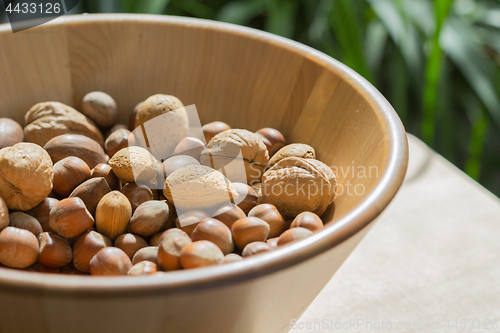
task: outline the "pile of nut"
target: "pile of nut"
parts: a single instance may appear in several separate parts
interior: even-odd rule
[[[321,217],[335,196],[336,178],[330,167],[316,159],[315,149],[305,144],[287,144],[279,130],[264,128],[254,133],[243,129],[231,129],[229,125],[216,121],[203,126],[204,140],[188,136],[188,119],[183,103],[172,95],[154,95],[137,105],[130,115],[130,125],[116,124],[119,110],[112,97],[102,92],[92,92],[84,96],[80,111],[59,102],[46,102],[35,105],[26,113],[24,128],[12,119],[0,118],[0,266],[41,272],[92,275],[148,275],[177,270],[196,268],[239,261],[247,257],[264,253],[309,236],[324,227]],[[147,122],[165,114],[176,129],[162,134],[168,136],[162,143],[170,156],[164,160],[151,155],[153,150],[143,146],[134,129],[143,129]],[[235,175],[230,162],[238,158],[246,176],[241,182],[231,181]]]

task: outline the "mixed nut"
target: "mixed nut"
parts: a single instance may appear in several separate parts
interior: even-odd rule
[[[277,129],[263,128],[254,133],[244,129],[232,129],[228,124],[218,121],[202,126],[204,138],[189,137],[188,117],[180,100],[170,95],[154,95],[137,105],[131,114],[130,125],[116,124],[119,110],[112,97],[102,92],[90,92],[83,99],[80,111],[59,102],[38,103],[26,113],[24,130],[15,120],[0,118],[0,264],[6,267],[42,272],[101,275],[149,275],[182,269],[190,269],[240,261],[244,258],[261,254],[306,237],[323,228],[321,216],[334,199],[337,178],[330,167],[316,159],[315,148],[299,143],[289,144]],[[151,135],[168,135],[168,140],[143,144],[145,140],[134,129],[148,130],[152,119],[156,122],[168,122],[176,130]]]

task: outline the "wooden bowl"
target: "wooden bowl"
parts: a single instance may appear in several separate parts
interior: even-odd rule
[[[107,278],[45,274],[0,268],[0,320],[2,331],[23,332],[288,332],[291,319],[298,319],[368,230],[370,224],[385,209],[401,185],[407,165],[407,143],[404,129],[394,110],[379,92],[359,75],[341,63],[315,50],[298,43],[260,31],[228,24],[186,18],[140,15],[83,15],[64,17],[45,25],[14,34],[7,25],[0,26],[0,115],[23,123],[23,116],[32,105],[44,101],[59,101],[79,108],[83,96],[90,91],[99,90],[107,92],[116,99],[121,112],[120,121],[126,124],[130,112],[136,104],[154,93],[176,94],[186,105],[196,104],[202,123],[218,120],[226,122],[234,128],[245,128],[254,131],[265,126],[280,129],[289,141],[307,143],[316,148],[320,160],[337,167],[340,189],[333,206],[323,217],[328,226],[309,238],[269,253],[231,264],[202,269],[182,271],[151,277],[123,277]]]

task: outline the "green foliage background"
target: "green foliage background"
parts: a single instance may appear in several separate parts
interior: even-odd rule
[[[74,12],[116,12],[149,13],[197,17],[234,23],[264,30],[296,40],[320,50],[345,63],[369,80],[387,97],[401,117],[408,131],[420,137],[430,146],[500,197],[500,0],[81,0]]]

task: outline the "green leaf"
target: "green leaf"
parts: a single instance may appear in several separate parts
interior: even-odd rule
[[[373,82],[373,78],[371,73],[364,58],[363,45],[364,45],[363,38],[361,17],[356,11],[356,5],[350,0],[336,0],[329,15],[329,22],[338,43],[344,54],[343,58],[341,60],[347,65],[356,71],[370,81]]]
[[[264,13],[266,8],[264,2],[260,0],[255,1],[249,0],[243,0],[241,1],[234,1],[226,3],[219,11],[216,17],[216,19],[220,21],[243,25],[248,24],[251,20],[260,15]]]
[[[295,17],[297,12],[298,6],[298,2],[294,0],[266,0],[268,11],[268,16],[265,29],[269,32],[286,37],[291,38],[293,37],[295,28]]]
[[[490,116],[493,120],[498,128],[500,128],[500,101],[496,90],[494,80],[498,77],[498,68],[484,52],[482,47],[477,38],[462,20],[455,18],[450,18],[449,23],[443,29],[441,41],[442,48],[462,73],[471,87],[486,107]]]
[[[428,145],[433,146],[435,142],[436,122],[436,110],[438,95],[437,91],[439,78],[441,72],[442,60],[442,51],[439,44],[439,40],[443,23],[448,15],[453,0],[439,0],[435,2],[435,11],[436,29],[431,39],[431,49],[430,54],[427,60],[425,71],[425,80],[423,100],[422,136],[424,140]]]
[[[377,77],[380,73],[382,69],[382,62],[387,45],[388,38],[389,36],[386,28],[379,20],[373,20],[368,23],[367,30],[367,36],[365,46],[364,48],[365,52],[365,59],[367,59],[367,64],[371,72]],[[404,71],[407,69],[403,69]],[[394,74],[398,75],[397,73]]]
[[[136,12],[140,13],[159,14],[163,14],[170,1],[171,0],[142,0],[136,3]]]

